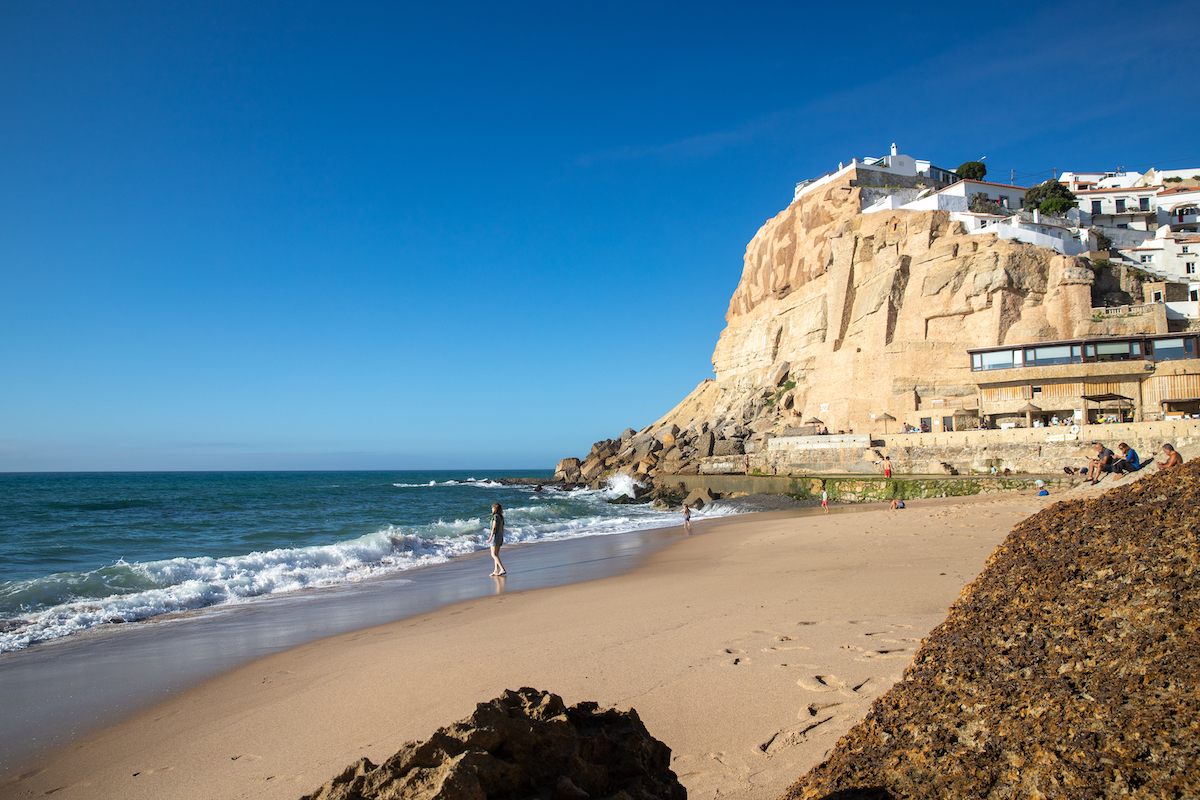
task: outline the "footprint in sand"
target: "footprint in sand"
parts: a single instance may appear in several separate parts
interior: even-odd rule
[[[812,692],[824,693],[837,691],[846,687],[845,682],[832,675],[816,675],[811,678],[801,678],[797,680],[797,684],[802,688]]]
[[[749,659],[744,658],[745,650],[734,648],[727,648],[723,650],[723,655],[731,655],[735,657],[728,663],[733,666],[743,665],[749,663]]]
[[[266,676],[262,679],[262,684],[270,684],[283,679],[287,676],[291,675],[295,675],[295,672],[290,670],[282,670],[275,673],[274,675]]]
[[[254,762],[263,760],[261,756],[252,754],[241,754],[230,758],[231,761],[243,761]]]
[[[816,717],[824,710],[842,705],[842,702],[831,702],[827,703],[809,703],[806,708],[802,709],[800,713],[802,719],[807,712],[808,717]]]
[[[872,651],[866,651],[860,656],[860,660],[868,660],[890,658],[907,658],[911,651],[909,648],[898,647],[896,648],[881,649]]]
[[[132,773],[132,777],[145,776],[163,772],[168,772],[174,770],[174,766],[167,766],[158,768],[145,770],[138,772]]]
[[[852,687],[853,692],[860,696],[866,697],[877,693],[883,687],[886,682],[883,678],[876,676],[872,676],[856,686]]]
[[[796,746],[804,741],[811,734],[825,732],[817,729],[835,718],[831,714],[811,722],[804,723],[794,728],[780,730],[765,742],[759,745],[759,749],[768,756],[785,748]]]

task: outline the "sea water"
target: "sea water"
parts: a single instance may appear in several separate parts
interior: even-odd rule
[[[549,478],[549,472],[395,472],[301,472],[0,474],[0,652],[17,650],[90,628],[145,620],[163,614],[243,603],[278,594],[336,586],[440,563],[486,548],[491,504],[498,501],[505,509],[505,545],[613,534],[678,524],[678,515],[639,504],[614,504],[609,501],[633,493],[633,480],[622,475],[600,491],[501,485],[496,478]],[[730,512],[710,507],[707,516]]]

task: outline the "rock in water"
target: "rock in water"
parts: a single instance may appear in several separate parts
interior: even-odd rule
[[[686,791],[670,767],[670,749],[650,735],[634,711],[599,710],[597,704],[586,702],[567,708],[559,696],[527,687],[479,705],[470,717],[436,731],[428,741],[408,743],[380,766],[362,758],[304,800],[483,800],[487,798],[557,800],[686,800]]]
[[[876,701],[866,719],[844,736],[827,759],[790,788],[786,799],[1011,798],[1179,798],[1200,796],[1200,515],[1200,464],[1198,460],[1114,490],[1094,500],[1059,503],[1019,524],[992,556],[980,577],[964,590],[945,622],[930,634],[901,681]]]

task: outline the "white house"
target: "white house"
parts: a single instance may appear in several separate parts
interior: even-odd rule
[[[939,184],[960,180],[953,171],[932,165],[929,161],[916,159],[910,156],[898,153],[897,145],[893,142],[889,156],[877,157],[855,158],[848,164],[840,162],[837,169],[816,178],[797,183],[794,193],[793,202],[804,194],[820,186],[830,183],[851,170],[863,168],[909,178],[923,177]]]
[[[1181,188],[1179,189],[1164,189],[1157,194],[1158,220],[1159,225],[1169,225],[1174,233],[1187,232],[1195,233],[1200,231],[1200,188]]]
[[[1158,207],[1156,197],[1163,189],[1158,186],[1142,187],[1098,188],[1075,192],[1080,210],[1089,213],[1092,225],[1119,229],[1130,229],[1144,231],[1154,231],[1158,225]]]
[[[940,190],[939,194],[962,197],[968,204],[975,195],[983,195],[987,199],[1007,209],[1014,210],[1024,207],[1024,197],[1029,188],[1004,184],[1000,184],[977,180],[964,179]]]
[[[1107,177],[1113,176],[1117,173],[1095,172],[1086,173],[1082,172],[1078,173],[1068,171],[1061,174],[1058,179],[1060,183],[1066,186],[1073,194],[1083,190],[1096,188],[1100,181]]]
[[[1121,254],[1130,259],[1143,269],[1172,282],[1185,283],[1200,281],[1200,273],[1197,268],[1200,263],[1200,236],[1193,233],[1175,233],[1168,224],[1158,227],[1154,237],[1135,247],[1121,250]]]

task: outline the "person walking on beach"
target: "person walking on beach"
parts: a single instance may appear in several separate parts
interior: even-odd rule
[[[889,455],[884,457],[883,465],[884,477],[887,478],[891,478],[892,474],[892,466]]]
[[[683,526],[686,532],[690,533],[690,527],[691,511],[687,504],[685,503],[682,508],[682,512],[684,524]]]
[[[491,511],[491,531],[487,543],[490,547],[490,551],[495,564],[494,570],[490,576],[498,576],[507,575],[499,556],[499,552],[504,540],[504,518],[501,505],[497,503],[493,503]]]
[[[826,489],[823,489],[821,493],[821,505],[825,514],[829,514],[828,499],[828,493]]]

